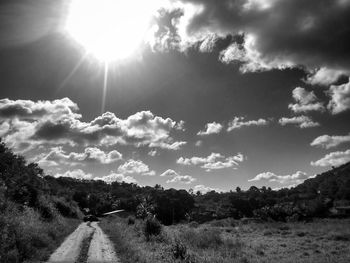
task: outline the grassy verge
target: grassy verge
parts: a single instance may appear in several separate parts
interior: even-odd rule
[[[100,224],[101,227],[110,238],[114,244],[117,253],[123,263],[152,263],[184,262],[219,263],[246,262],[243,251],[244,244],[236,237],[222,237],[219,230],[210,228],[205,230],[200,228],[196,229],[183,225],[168,227],[164,227],[160,235],[149,238],[144,235],[144,229],[143,222],[137,219],[133,225],[128,225],[126,219],[117,219],[111,220],[103,220]]]
[[[38,212],[25,206],[23,209],[12,208],[5,211],[0,211],[0,227],[1,231],[0,240],[0,262],[41,262],[47,260],[52,252],[62,243],[66,236],[73,232],[80,223],[80,220],[76,219],[66,219],[61,216],[57,216],[53,219],[49,221],[43,220]]]
[[[138,220],[133,224],[124,219],[104,219],[100,225],[115,245],[116,252],[123,263],[151,263],[183,262],[194,263],[199,262],[208,263],[257,262],[300,263],[313,262],[324,263],[334,262],[341,263],[350,262],[350,220],[322,220],[309,223],[253,223],[245,224],[232,220],[217,221],[207,224],[200,225],[196,224],[188,224],[164,227],[161,234],[156,237],[151,237],[148,241],[143,232],[143,222]]]

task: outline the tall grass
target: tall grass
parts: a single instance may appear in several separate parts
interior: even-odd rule
[[[0,214],[0,228],[1,232],[0,239],[0,262],[15,262],[37,262],[46,260],[56,247],[58,247],[65,237],[74,230],[79,223],[79,220],[70,219],[66,219],[44,205],[41,206],[40,210],[35,210],[25,206],[19,206],[9,201],[3,208]]]
[[[217,229],[213,228],[206,229],[201,227],[195,228],[182,225],[168,227],[164,226],[162,232],[155,236],[148,238],[145,236],[144,227],[147,222],[140,220],[136,220],[134,225],[128,225],[127,220],[117,219],[113,220],[103,220],[100,224],[102,228],[115,244],[115,248],[122,262],[127,263],[165,263],[169,262],[206,263],[213,263],[215,262],[226,263],[238,262],[242,259],[244,243],[236,238],[231,238],[223,237],[222,233]]]

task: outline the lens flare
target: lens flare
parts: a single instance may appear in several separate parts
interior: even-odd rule
[[[65,27],[67,31],[87,52],[103,62],[108,62],[125,59],[136,53],[144,41],[151,24],[153,16],[160,6],[159,1],[131,0],[72,0],[70,5]]]

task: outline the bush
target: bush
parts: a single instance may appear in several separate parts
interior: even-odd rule
[[[187,253],[187,249],[186,245],[183,244],[180,240],[176,239],[174,244],[172,246],[172,253],[174,258],[177,259],[181,259],[181,260],[185,259]]]
[[[48,197],[44,196],[40,196],[38,202],[39,200],[38,209],[42,218],[45,220],[51,221],[58,216],[58,212],[51,201],[50,201]]]
[[[4,209],[0,211],[0,227],[1,231],[0,238],[0,262],[23,262],[27,261],[32,262],[40,262],[46,258],[58,244],[62,242],[64,237],[73,230],[78,222],[66,222],[66,220],[59,216],[52,219],[52,221],[43,221],[41,213],[33,209],[26,206],[19,206],[9,201]]]
[[[73,201],[68,201],[64,198],[62,198],[54,197],[53,200],[55,207],[62,216],[72,218],[78,218],[81,216],[81,212],[78,207],[76,203]]]
[[[148,242],[151,236],[158,236],[160,233],[161,235],[162,227],[162,226],[160,222],[154,217],[148,217],[144,222],[144,234]]]
[[[127,221],[128,225],[134,225],[135,223],[135,218],[133,217],[128,217]]]

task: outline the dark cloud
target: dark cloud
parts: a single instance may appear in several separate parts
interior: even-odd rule
[[[271,61],[277,59],[311,67],[318,67],[325,66],[333,68],[343,68],[350,69],[350,51],[348,47],[350,43],[350,1],[325,0],[321,1],[288,0],[284,1],[270,0],[259,1],[253,0],[227,0],[223,1],[207,0],[182,0],[183,3],[191,3],[200,6],[201,11],[192,18],[187,28],[187,32],[191,35],[201,32],[218,32],[223,34],[244,32],[255,36],[254,46],[266,61]]]

